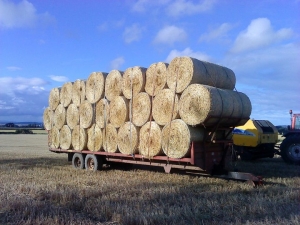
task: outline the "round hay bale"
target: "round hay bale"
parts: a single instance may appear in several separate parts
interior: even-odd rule
[[[245,94],[244,93],[235,91],[233,95],[233,97],[234,101],[238,102],[242,102],[239,104],[235,104],[235,111],[241,113],[235,113],[233,118],[238,118],[237,122],[234,124],[235,123],[231,123],[231,125],[238,126],[244,125],[248,120],[251,114],[252,110],[252,105],[250,100],[248,96]]]
[[[145,157],[150,158],[154,156],[161,155],[163,154],[161,143],[162,134],[160,126],[154,121],[151,121],[142,126],[140,130],[139,147],[139,153]]]
[[[111,124],[118,128],[124,124],[125,122],[129,120],[129,100],[127,99],[123,96],[117,96],[110,102],[109,111],[109,120]]]
[[[51,107],[46,107],[43,114],[43,123],[46,130],[51,130],[52,126],[53,126],[54,112],[54,111],[49,108]]]
[[[245,116],[248,118],[250,115],[246,115],[237,114],[242,112],[243,103],[235,97],[238,93],[230,90],[221,89],[205,85],[197,84],[193,84],[188,86],[182,94],[179,103],[179,113],[182,120],[189,125],[195,125],[202,124],[206,126],[212,126],[217,124],[217,123],[221,124],[234,125],[237,117],[239,119]],[[244,107],[248,107],[246,104],[251,104],[249,100],[247,103],[246,101]]]
[[[102,132],[98,125],[97,124],[93,124],[90,128],[87,129],[87,148],[91,151],[100,151],[102,147],[102,140],[103,142]]]
[[[59,105],[60,101],[60,90],[62,89],[58,88],[55,88],[51,89],[49,97],[49,106],[51,110],[55,110],[58,105]]]
[[[122,95],[123,78],[122,77],[124,73],[122,71],[116,70],[112,70],[108,75],[105,82],[105,94],[106,98],[110,101],[112,101],[114,97]]]
[[[100,128],[104,128],[107,123],[108,123],[109,117],[109,104],[107,100],[105,99],[101,99],[100,101],[96,103],[96,113],[95,117],[96,123]]]
[[[66,107],[71,103],[72,97],[73,93],[72,95],[73,84],[71,82],[67,82],[65,83],[64,83],[61,89],[60,96],[60,101],[63,106]]]
[[[179,118],[178,107],[178,96],[176,93],[174,99],[174,91],[173,91],[169,89],[163,89],[156,95],[153,101],[152,112],[153,117],[156,122],[160,125],[165,125],[174,119]]]
[[[145,90],[150,96],[154,96],[161,90],[165,88],[166,88],[167,68],[169,64],[161,62],[157,62],[159,63],[154,63],[150,65],[146,72],[146,77]]]
[[[137,126],[143,126],[149,119],[151,111],[151,103],[150,96],[145,92],[140,92],[129,101],[132,101],[132,123]]]
[[[54,114],[54,125],[59,129],[61,129],[63,125],[67,124],[66,123],[66,111],[65,107],[61,104],[59,104],[56,108]]]
[[[135,66],[136,67],[129,68],[124,72],[123,79],[123,92],[124,96],[128,99],[131,99],[133,94],[133,96],[134,96],[138,94],[140,92],[144,91],[146,76],[146,68]]]
[[[118,141],[118,133],[117,128],[116,128],[111,124],[107,124],[103,131],[103,147],[106,152],[108,152],[113,153],[118,152],[118,145],[117,147]]]
[[[74,104],[78,107],[79,107],[81,103],[85,100],[86,97],[85,90],[86,85],[84,80],[80,80],[78,79],[73,83],[72,94],[72,100],[73,104]]]
[[[84,128],[88,128],[91,127],[94,117],[94,110],[92,104],[86,100],[84,102],[80,104],[79,111],[79,121],[80,127]]]
[[[169,88],[174,90],[176,86],[176,93],[182,93],[188,85],[197,83],[217,87],[223,89],[228,89],[233,90],[235,86],[236,80],[235,74],[231,69],[211,63],[203,61],[189,57],[175,57],[170,63],[168,67],[167,78],[167,83]]]
[[[49,147],[58,149],[60,146],[60,133],[59,129],[55,126],[53,126],[51,130],[49,132],[49,144],[48,142]]]
[[[119,128],[118,135],[118,148],[120,152],[127,155],[132,154],[138,153],[139,137],[139,129],[131,123],[130,122],[126,122]]]
[[[67,125],[71,128],[69,129],[74,129],[75,126],[79,124],[79,111],[78,107],[74,104],[73,103],[68,106],[66,115]]]
[[[96,72],[92,72],[88,78],[86,82],[86,96],[87,100],[91,103],[95,103],[101,99],[102,97],[103,99],[104,93],[105,77],[107,74],[108,73]]]
[[[60,144],[60,148],[63,149],[68,150],[66,149],[71,149],[72,139],[71,130],[68,125],[64,125],[61,129],[59,135]]]
[[[79,126],[81,125],[76,125],[72,131],[72,145],[74,150],[82,150],[86,149],[87,145],[87,134],[86,129],[85,129]]]
[[[162,147],[163,151],[168,157],[173,158],[179,158],[186,157],[190,156],[190,146],[192,141],[203,141],[204,135],[204,128],[198,127],[192,127],[187,125],[184,121],[180,119],[176,119],[166,125],[162,130]]]

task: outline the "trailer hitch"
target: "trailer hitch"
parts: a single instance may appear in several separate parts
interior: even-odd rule
[[[222,178],[226,179],[231,180],[245,181],[246,182],[250,185],[254,187],[260,186],[263,185],[263,178],[260,176],[256,176],[250,173],[236,172],[228,172],[227,174],[223,175],[213,176],[215,177]]]

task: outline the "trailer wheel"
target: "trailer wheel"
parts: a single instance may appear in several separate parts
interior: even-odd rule
[[[84,169],[85,164],[84,163],[84,159],[83,155],[79,153],[75,153],[72,158],[72,164],[75,169]]]
[[[287,163],[289,163],[300,164],[300,139],[299,135],[289,135],[291,136],[287,136],[282,142],[280,148],[281,152],[281,156],[283,160]]]
[[[85,159],[85,166],[86,170],[91,171],[96,171],[101,169],[103,165],[103,161],[102,157],[91,154],[88,154]]]

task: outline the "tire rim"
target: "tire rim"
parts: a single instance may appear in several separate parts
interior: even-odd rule
[[[290,146],[289,149],[289,154],[291,158],[298,161],[299,159],[300,161],[300,144],[294,144]]]
[[[95,164],[93,159],[91,158],[89,158],[87,164],[88,164],[88,168],[91,170],[94,170]]]
[[[75,164],[77,168],[80,168],[82,163],[79,157],[78,156],[75,160]]]

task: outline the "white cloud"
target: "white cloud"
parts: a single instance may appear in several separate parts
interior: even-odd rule
[[[6,70],[13,71],[17,71],[22,69],[22,68],[14,66],[5,67],[8,69]]]
[[[227,36],[229,30],[230,31],[233,27],[234,26],[228,23],[224,23],[215,29],[211,30],[207,33],[201,35],[199,39],[200,42],[204,41],[208,42],[213,40],[223,38]]]
[[[201,60],[206,61],[210,61],[210,57],[204,53],[199,52],[195,52],[189,48],[185,48],[183,51],[173,50],[170,52],[165,61],[169,63],[173,58],[183,56],[187,56],[195,58]]]
[[[184,29],[176,27],[177,26],[167,26],[165,27],[159,31],[154,39],[154,43],[161,43],[171,45],[175,43],[176,42],[181,42],[185,40],[186,40],[187,36],[186,31],[185,33]]]
[[[0,0],[0,27],[6,28],[25,27],[32,27],[39,23],[46,23],[53,22],[54,18],[48,13],[38,14],[33,4],[26,0],[24,0],[18,3],[15,3],[10,1],[4,0]]]
[[[218,0],[206,0],[198,1],[198,3],[193,3],[196,1],[188,0],[162,0],[158,1],[148,0],[139,0],[134,3],[132,7],[132,11],[142,13],[154,13],[159,14],[157,13],[163,14],[174,17],[187,15],[191,15],[208,11],[214,6],[217,1]]]
[[[299,82],[300,66],[300,43],[290,43],[288,44],[274,45],[254,50],[250,52],[245,52],[229,54],[220,64],[225,65],[230,68],[235,72],[237,80],[237,89],[247,94],[252,102],[253,110],[251,118],[260,119],[267,119],[277,125],[282,125],[282,121],[287,121],[283,123],[288,124],[288,117],[287,113],[289,109],[294,109],[300,112],[300,101],[298,80]]]
[[[95,28],[100,32],[105,32],[111,30],[112,28],[115,29],[123,27],[123,26],[125,22],[124,18],[119,20],[113,21],[107,21],[103,22]]]
[[[134,24],[129,27],[126,27],[124,33],[123,31],[123,36],[124,40],[126,43],[130,43],[134,41],[138,41],[141,38],[143,30],[145,29],[143,28],[137,24]]]
[[[97,30],[101,32],[104,31],[106,31],[108,28],[109,27],[108,22],[103,22],[103,23],[97,26]]]
[[[152,10],[153,7],[158,6],[165,5],[171,1],[172,0],[162,0],[158,1],[148,0],[138,0],[137,2],[133,4],[132,11],[139,12],[145,12],[148,8],[148,10]]]
[[[271,23],[269,19],[265,18],[257,18],[259,19],[252,20],[250,24],[247,28],[247,29],[243,31],[239,34],[235,40],[234,46],[232,47],[231,51],[236,53],[268,46],[273,43],[276,42],[286,39],[292,36],[293,33],[292,30],[288,28],[284,28],[277,31],[274,31],[271,25]]]
[[[50,75],[49,77],[53,80],[59,82],[67,82],[68,80],[68,78],[64,76],[62,76]]]
[[[118,69],[123,65],[125,61],[123,57],[119,57],[117,58],[113,60],[112,60],[110,64],[112,69]]]
[[[1,97],[0,104],[0,120],[5,120],[5,118],[10,118],[10,120],[16,118],[29,116],[29,114],[31,118],[39,118],[39,121],[43,112],[43,106],[47,104],[49,92],[45,90],[44,85],[48,85],[46,81],[40,78],[11,77],[0,77],[0,93]]]
[[[193,1],[185,0],[176,0],[169,4],[167,8],[167,14],[171,16],[177,16],[190,15],[204,12],[208,11],[213,7],[216,2],[216,0],[204,0],[198,3],[194,3]]]

